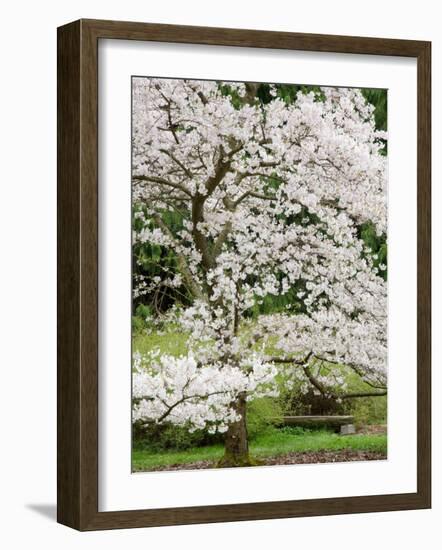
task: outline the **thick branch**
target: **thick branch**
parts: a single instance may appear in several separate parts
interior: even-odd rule
[[[199,229],[198,224],[204,221],[204,205],[207,198],[211,195],[227,173],[230,167],[230,161],[224,162],[223,159],[223,151],[221,150],[219,159],[216,167],[215,174],[208,179],[205,184],[207,194],[205,195],[198,193],[193,197],[192,204],[192,225],[193,223],[192,233],[197,250],[201,253],[203,266],[207,270],[213,266],[214,258],[209,251],[207,239]]]
[[[186,281],[188,287],[191,292],[196,298],[203,299],[204,297],[203,293],[199,286],[195,281],[189,268],[185,257],[177,249],[177,245],[174,249],[177,256],[179,269]],[[159,214],[154,216],[154,219],[157,224],[168,236],[175,243],[175,238],[169,227],[164,223]]]
[[[135,174],[132,179],[136,180],[145,181],[167,186],[181,191],[190,197],[192,197],[191,193],[184,185],[166,180],[166,179],[154,176],[139,175]]]
[[[246,103],[250,105],[254,105],[255,104],[257,100],[256,95],[259,85],[259,83],[253,83],[247,82],[249,83],[245,83],[246,93],[243,99],[245,104]]]
[[[366,376],[356,364],[350,362],[346,362],[345,365],[353,370],[357,375],[363,379],[366,384],[376,389],[385,390],[387,386],[383,385],[379,385],[366,379],[365,376]],[[315,358],[326,363],[336,364],[338,365],[342,364],[342,362],[330,359],[326,357],[320,356],[315,354]],[[378,384],[381,384],[380,380]]]
[[[163,98],[166,102],[166,105],[159,107],[162,109],[166,111],[167,113],[169,127],[168,129],[172,134],[177,145],[178,144],[180,143],[178,137],[176,133],[176,125],[172,122],[171,107],[171,100],[164,95],[161,91],[159,87],[157,86],[156,88],[160,93]]]
[[[294,364],[304,366],[310,359],[313,354],[314,353],[310,352],[302,359],[291,357],[282,357],[278,356],[270,357],[266,357],[266,362],[272,362],[280,364]]]
[[[342,393],[337,393],[330,389],[329,389],[316,378],[311,371],[310,367],[306,364],[303,369],[309,381],[323,396],[330,397],[334,399],[348,399],[352,398],[373,397],[383,396],[387,395],[387,389],[379,391],[356,392]]]
[[[218,236],[214,244],[212,254],[213,258],[216,259],[220,253],[229,233],[230,233],[232,226],[231,222],[228,220],[225,224],[223,229]]]

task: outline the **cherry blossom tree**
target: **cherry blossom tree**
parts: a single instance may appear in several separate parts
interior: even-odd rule
[[[225,455],[220,465],[247,465],[252,463],[247,446],[246,401],[262,396],[277,396],[280,383],[291,385],[296,379],[317,392],[342,400],[356,395],[346,391],[342,369],[353,370],[371,389],[358,395],[386,394],[387,289],[382,270],[360,236],[360,225],[371,222],[379,235],[387,233],[385,133],[376,130],[372,106],[366,102],[360,90],[328,87],[305,93],[299,91],[292,102],[281,97],[278,86],[266,85],[268,100],[262,101],[262,84],[144,78],[134,78],[133,83],[133,200],[136,228],[133,244],[148,243],[173,251],[177,267],[164,270],[162,277],[138,277],[134,292],[138,297],[161,288],[180,290],[189,297],[188,307],[172,309],[166,314],[173,325],[188,335],[188,353],[178,358],[155,351],[134,357],[134,421],[164,423],[225,432]],[[250,310],[268,296],[282,296],[296,290],[296,308],[251,319]],[[178,228],[167,222],[175,212],[181,221]]]

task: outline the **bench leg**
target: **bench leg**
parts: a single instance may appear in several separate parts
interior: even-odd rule
[[[348,435],[355,434],[356,432],[356,430],[354,424],[344,424],[346,425],[341,425],[340,432],[341,435]]]

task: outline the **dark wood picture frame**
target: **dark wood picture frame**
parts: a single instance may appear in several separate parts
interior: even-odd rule
[[[429,508],[431,504],[431,382],[430,378],[431,346],[430,215],[431,187],[431,42],[416,41],[183,26],[95,20],[80,20],[58,28],[58,381],[58,522],[80,530],[91,530],[216,522]],[[418,225],[417,258],[418,279],[417,328],[417,493],[412,493],[190,507],[106,512],[98,512],[98,123],[98,40],[102,38],[307,51],[417,57],[418,129],[417,203]]]

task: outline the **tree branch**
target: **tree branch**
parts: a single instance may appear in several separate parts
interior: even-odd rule
[[[204,205],[207,198],[211,195],[227,173],[230,167],[230,161],[224,162],[223,159],[223,151],[221,147],[218,163],[216,167],[215,174],[208,179],[205,184],[207,194],[205,195],[198,193],[193,197],[192,204],[192,225],[193,223],[192,233],[197,250],[201,253],[203,266],[207,270],[213,266],[214,258],[209,251],[207,239],[198,228],[198,224],[204,221]]]
[[[184,396],[172,405],[167,404],[164,400],[160,399],[161,403],[167,408],[165,412],[158,418],[144,424],[160,423],[168,417],[177,406],[183,403],[188,400],[195,399],[206,399],[211,396],[216,395],[228,393],[228,390],[219,390],[221,391],[216,391],[205,394],[195,394],[187,396]],[[137,399],[138,401],[145,400],[149,400],[151,401],[156,399],[150,396],[143,396]]]
[[[134,174],[132,179],[136,180],[145,181],[155,183],[162,185],[168,186],[181,191],[190,197],[192,197],[191,193],[184,185],[166,180],[163,178],[152,176],[140,175]]]
[[[175,246],[174,249],[178,259],[178,266],[187,283],[188,287],[191,292],[195,297],[200,299],[204,299],[204,295],[198,284],[196,283],[188,266],[186,259],[183,254],[178,251],[178,246]],[[175,238],[172,232],[168,226],[164,222],[161,218],[159,214],[154,215],[154,219],[157,224],[167,235],[172,241],[176,244]]]
[[[266,357],[266,362],[273,362],[281,364],[293,364],[300,365],[302,366],[306,364],[312,356],[313,354],[314,353],[310,352],[302,359],[300,359],[292,357],[279,357],[281,356]]]
[[[169,151],[166,149],[158,149],[164,154],[165,154],[175,162],[185,173],[189,178],[192,178],[193,176],[192,172],[178,159]]]
[[[374,397],[383,396],[387,395],[387,389],[379,391],[356,392],[342,393],[337,393],[330,389],[329,389],[316,378],[311,371],[310,367],[306,364],[303,369],[309,381],[323,396],[330,397],[334,399],[346,399],[366,397]]]
[[[214,261],[217,258],[220,253],[229,233],[230,233],[232,227],[232,223],[229,221],[227,221],[224,226],[222,230],[215,241],[212,251],[212,256]]]

